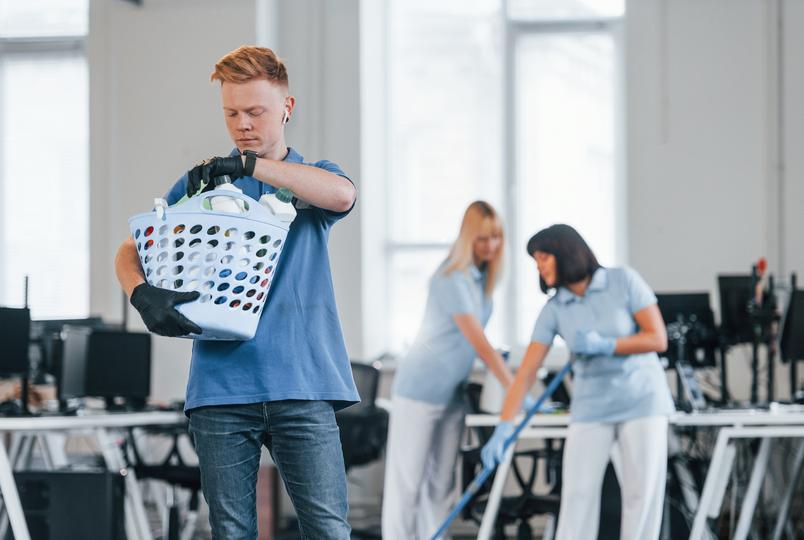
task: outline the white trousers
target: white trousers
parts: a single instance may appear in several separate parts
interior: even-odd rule
[[[622,495],[621,540],[649,540],[658,538],[662,519],[666,477],[668,419],[664,416],[651,416],[616,424],[592,423],[571,423],[564,449],[561,505],[556,540],[596,540],[599,523],[601,493],[604,476],[611,452],[614,447],[614,461]]]
[[[464,407],[460,402],[447,406],[433,404],[394,396],[392,400],[386,456],[382,517],[382,536],[384,540],[402,540],[429,539],[450,512],[455,492],[455,469],[464,423]]]

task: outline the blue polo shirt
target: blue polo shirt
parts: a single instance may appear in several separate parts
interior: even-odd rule
[[[406,356],[400,361],[393,384],[393,394],[410,399],[441,405],[445,405],[458,398],[459,387],[470,374],[477,353],[464,336],[453,319],[454,315],[473,314],[484,328],[492,313],[492,299],[485,294],[486,274],[471,264],[466,270],[443,273],[446,263],[442,263],[431,279],[423,322],[413,346]]]
[[[577,359],[573,366],[574,377],[571,416],[573,421],[615,423],[648,416],[672,414],[674,405],[657,353],[642,354],[587,357]],[[639,330],[633,314],[657,302],[656,296],[640,275],[631,268],[599,268],[594,274],[583,297],[579,297],[566,288],[560,287],[541,312],[536,321],[531,340],[550,346],[555,336],[560,335],[572,351],[577,332],[598,331],[602,336],[619,338],[632,335]]]
[[[337,213],[308,205],[294,198],[297,216],[290,227],[254,338],[247,341],[194,341],[186,398],[185,411],[204,406],[242,404],[283,400],[330,400],[339,409],[359,401],[337,313],[327,250],[329,229],[350,212]],[[276,188],[249,177],[234,180],[234,185],[256,201],[262,194],[275,192]],[[344,172],[334,163],[327,161],[305,163],[301,155],[290,147],[284,161],[318,167],[346,178]],[[187,174],[178,180],[165,197],[169,204],[174,204],[186,194]],[[230,155],[238,154],[235,148]]]

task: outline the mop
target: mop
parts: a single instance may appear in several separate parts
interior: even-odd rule
[[[465,492],[456,506],[431,538],[431,540],[437,540],[446,532],[452,522],[466,505],[479,490],[494,471],[497,465],[491,468],[484,467],[482,471],[475,477]],[[564,378],[571,368],[571,359],[564,366],[558,374],[553,379],[547,387],[544,392],[535,403],[527,412],[523,420],[519,423],[514,431],[509,438],[504,441],[504,450],[507,450],[510,445],[514,444],[520,433],[527,425],[532,416],[537,413],[543,404],[556,390]]]

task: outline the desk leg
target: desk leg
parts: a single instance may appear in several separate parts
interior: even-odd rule
[[[53,457],[50,451],[50,447],[47,443],[47,434],[38,434],[34,437],[39,446],[42,456],[46,470],[54,470],[55,468]]]
[[[477,540],[488,540],[491,536],[492,531],[497,517],[500,503],[502,499],[504,487],[508,473],[509,473],[514,452],[515,444],[511,444],[508,449],[502,462],[498,465],[495,478],[487,502],[486,508],[482,520]]]
[[[707,515],[715,497],[716,485],[720,480],[724,473],[727,477],[730,471],[723,471],[723,466],[726,459],[727,448],[729,437],[726,429],[721,429],[718,435],[715,447],[707,474],[702,493],[695,516],[692,529],[689,540],[700,540],[704,538]]]
[[[67,437],[64,433],[56,432],[42,434],[39,441],[44,453],[46,453],[53,469],[56,470],[65,468],[69,466],[69,460],[66,453],[65,448]]]
[[[140,488],[133,470],[126,468],[125,460],[119,446],[105,429],[95,429],[95,434],[104,457],[108,469],[115,472],[126,469],[125,481],[126,493],[125,497],[126,529],[129,540],[152,540],[152,536],[147,518]]]
[[[774,529],[773,540],[781,540],[782,533],[788,520],[791,503],[794,496],[804,461],[804,440],[800,440],[794,460],[794,463],[788,485],[784,495],[780,506],[776,524]]]
[[[30,467],[36,436],[32,434],[20,434],[20,442],[18,447],[13,447],[11,450],[15,452],[11,461],[13,470],[23,470]]]
[[[4,445],[0,441],[0,488],[8,515],[15,540],[31,540],[25,519],[21,503],[13,475],[12,468]]]
[[[11,434],[11,445],[8,451],[8,457],[13,466],[16,466],[17,460],[22,449],[23,444],[25,441],[26,435],[22,433],[15,432]]]
[[[766,437],[761,440],[760,447],[753,467],[751,476],[741,510],[734,538],[737,540],[743,540],[747,538],[755,509],[760,493],[770,455],[771,438]]]

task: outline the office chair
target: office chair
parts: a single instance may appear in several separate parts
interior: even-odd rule
[[[501,501],[494,529],[495,539],[505,540],[504,527],[510,524],[518,524],[517,540],[528,540],[534,538],[529,522],[530,518],[537,515],[551,515],[557,521],[560,503],[561,479],[561,465],[563,450],[563,440],[545,439],[545,448],[532,450],[516,451],[512,463],[512,470],[521,493],[514,496],[504,496]],[[466,446],[461,449],[462,460],[461,473],[462,487],[464,491],[483,468],[480,454],[482,448],[491,437],[494,428],[486,426],[473,427],[471,433],[478,442],[477,446]],[[495,476],[491,476],[463,510],[461,515],[463,519],[473,521],[480,525]],[[467,409],[470,414],[481,414],[485,413],[480,406],[481,383],[469,382],[464,384],[463,395]],[[544,460],[546,467],[546,481],[550,488],[547,494],[534,494],[533,488],[537,475],[539,460]],[[522,466],[526,461],[530,463],[530,470],[526,475]]]
[[[387,438],[389,415],[387,410],[377,407],[376,402],[380,376],[379,362],[370,364],[353,361],[351,365],[354,378],[361,402],[336,413],[336,420],[339,426],[345,466],[347,472],[354,467],[367,465],[381,459]],[[353,538],[382,538],[377,526],[366,529],[353,529]]]
[[[137,446],[133,428],[129,429],[123,444],[128,467],[134,470],[138,481],[147,479],[162,481],[172,488],[173,497],[167,502],[169,510],[168,521],[167,540],[189,540],[193,535],[198,514],[201,489],[201,478],[199,466],[186,464],[179,451],[179,440],[182,435],[187,435],[187,426],[153,426],[144,431],[149,435],[163,435],[171,437],[171,447],[164,459],[156,463],[148,463],[143,459]],[[180,526],[179,509],[176,503],[175,488],[182,488],[190,491],[189,512],[184,528]]]

